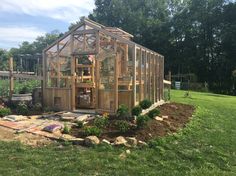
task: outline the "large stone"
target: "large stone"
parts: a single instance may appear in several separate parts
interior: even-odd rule
[[[101,142],[100,141],[96,136],[89,136],[85,138],[85,142],[84,140],[86,146],[90,146],[97,145]]]
[[[138,146],[142,147],[147,146],[149,145],[145,142],[140,140],[138,142]]]
[[[127,141],[123,136],[119,136],[115,139],[114,144],[117,145],[124,145],[128,142]]]
[[[76,145],[83,145],[85,140],[82,138],[75,138],[69,141]]]
[[[159,121],[163,121],[163,118],[162,118],[158,116],[157,117],[156,115],[155,120]]]
[[[111,144],[108,140],[104,139],[103,138],[102,143],[110,145]]]
[[[164,119],[168,119],[168,116],[162,116],[163,121]]]
[[[20,121],[28,120],[27,116],[17,115],[9,115],[7,116],[6,116],[2,119],[9,121],[15,122]]]
[[[137,139],[134,137],[126,137],[127,143],[127,145],[132,146],[132,147],[137,146]]]
[[[78,121],[86,121],[89,117],[89,115],[82,115],[78,117],[75,119]]]

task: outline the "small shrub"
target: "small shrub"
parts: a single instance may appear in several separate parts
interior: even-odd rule
[[[137,105],[139,106],[135,106],[132,110],[132,115],[137,116],[141,114],[142,113],[142,109],[141,106]]]
[[[118,130],[123,133],[127,132],[130,128],[130,126],[128,122],[124,120],[119,120],[118,122],[117,120],[115,124]]]
[[[99,128],[104,128],[108,123],[108,119],[104,117],[96,117],[94,121],[94,125]]]
[[[78,128],[82,128],[83,126],[84,125],[82,121],[77,121],[76,123]]]
[[[41,111],[42,110],[42,106],[41,103],[35,103],[37,104],[33,105],[33,110],[36,111]]]
[[[11,114],[11,110],[8,108],[1,108],[0,111],[0,117],[3,117]]]
[[[148,116],[151,118],[153,118],[159,115],[160,114],[160,110],[156,108],[148,112]]]
[[[146,115],[139,115],[136,120],[137,128],[144,128],[142,127],[146,126],[147,123],[149,119],[150,118]]]
[[[117,109],[117,116],[121,119],[129,119],[129,109],[126,105],[122,104],[118,106],[120,107]]]
[[[142,109],[146,109],[150,107],[152,104],[152,102],[150,100],[146,99],[145,99],[138,104],[140,105]]]
[[[99,127],[92,126],[90,127],[86,127],[85,130],[85,135],[87,136],[91,136],[92,135],[97,136],[97,137],[101,135],[102,132],[101,129],[97,128]]]
[[[23,103],[25,102],[21,102],[17,105],[16,109],[17,113],[21,115],[28,115],[29,114],[29,110],[27,104]]]
[[[22,94],[30,93],[30,88],[28,86],[24,86],[20,91],[19,89],[19,93]]]
[[[64,133],[65,134],[69,134],[71,129],[67,124],[64,124],[63,134]]]

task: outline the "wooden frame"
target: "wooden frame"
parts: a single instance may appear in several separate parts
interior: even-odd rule
[[[93,68],[90,74],[92,75],[86,77],[91,80],[91,84],[83,83],[79,83],[79,86],[85,88],[93,87],[93,108],[99,113],[104,112],[115,113],[122,101],[123,102],[128,102],[118,98],[120,97],[129,97],[131,104],[128,108],[131,108],[139,103],[142,99],[147,98],[155,102],[163,99],[164,57],[153,51],[131,41],[132,35],[118,28],[106,27],[88,19],[82,19],[80,23],[51,45],[44,50],[43,67],[43,89],[46,93],[52,89],[54,90],[52,96],[63,89],[67,94],[71,96],[71,102],[68,102],[69,105],[61,110],[68,108],[71,110],[76,110],[75,91],[77,77],[76,70],[77,65],[75,60],[77,56],[81,56],[81,57],[93,55],[93,61],[94,66],[90,66],[85,64],[79,66],[88,69]],[[113,106],[109,109],[101,109],[99,106],[99,99],[104,97],[99,92],[99,86],[102,78],[100,76],[100,61],[106,57],[114,57],[114,83],[112,91],[114,98]],[[59,60],[60,57],[68,57],[61,53],[62,51],[66,51],[70,51],[65,54],[70,56],[70,76],[65,76],[61,75]],[[57,69],[56,67],[57,76],[55,77],[48,72],[48,65],[50,61],[49,55],[45,54],[51,52],[50,57],[57,59]],[[87,51],[86,44],[86,35],[90,34],[96,35],[96,40],[91,51]],[[103,50],[104,44],[100,39],[102,34],[110,37],[112,41],[109,43],[114,49],[108,47],[109,53]],[[57,79],[57,87],[53,88],[47,87],[47,79]],[[60,79],[67,79],[69,85],[68,89],[64,89],[60,85]],[[121,69],[126,73],[121,75],[120,63],[121,57],[125,61],[124,64],[125,69]],[[53,106],[54,102],[47,100],[51,97],[44,97],[45,102],[45,106]],[[139,99],[136,99],[137,90],[136,86],[139,86]],[[77,39],[75,36],[80,36],[76,45],[75,43]],[[122,43],[122,48],[118,50],[118,46]],[[77,50],[77,46],[82,48]],[[136,57],[139,52],[139,58]],[[69,40],[64,40],[68,38],[69,36]],[[83,27],[83,29],[77,30]],[[130,61],[132,58],[132,64]],[[139,64],[137,65],[137,59]],[[138,75],[136,74],[138,70]]]

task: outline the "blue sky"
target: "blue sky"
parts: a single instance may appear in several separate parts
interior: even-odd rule
[[[18,47],[21,42],[26,41],[32,42],[36,37],[52,31],[57,29],[62,32],[66,32],[70,23],[79,20],[81,16],[86,16],[95,8],[94,0],[1,0],[0,5],[0,48],[8,49],[12,47]]]

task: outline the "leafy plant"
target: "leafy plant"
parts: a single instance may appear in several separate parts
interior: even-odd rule
[[[141,106],[137,105],[139,106],[135,106],[132,110],[132,115],[137,116],[141,114],[142,113],[142,109]]]
[[[78,128],[82,128],[83,126],[84,125],[82,121],[77,121],[76,123]]]
[[[119,117],[121,119],[129,119],[129,108],[124,104],[119,105],[119,108],[117,110],[117,117]]]
[[[127,132],[130,128],[130,126],[128,122],[124,120],[118,120],[118,122],[117,120],[115,124],[118,130],[123,133]]]
[[[140,105],[142,109],[146,109],[150,107],[152,104],[152,102],[150,100],[146,99],[145,99],[138,104]]]
[[[108,123],[108,118],[102,117],[96,117],[94,121],[94,125],[99,128],[104,128]]]
[[[85,135],[88,136],[94,135],[95,136],[100,136],[102,132],[102,130],[97,127],[93,126],[89,126],[91,127],[86,127],[84,133],[85,131]]]
[[[136,120],[137,128],[144,128],[142,127],[146,126],[147,123],[149,119],[150,118],[146,115],[139,115]]]
[[[160,110],[156,108],[148,112],[148,116],[151,118],[153,118],[159,115],[160,114]]]
[[[27,104],[23,102],[21,102],[17,105],[16,109],[17,113],[21,115],[28,115],[29,114],[29,110]]]
[[[65,134],[69,134],[71,129],[68,125],[68,124],[65,123],[64,125],[63,132]]]
[[[8,115],[12,113],[11,112],[10,108],[1,108],[0,111],[0,117],[3,117]]]

